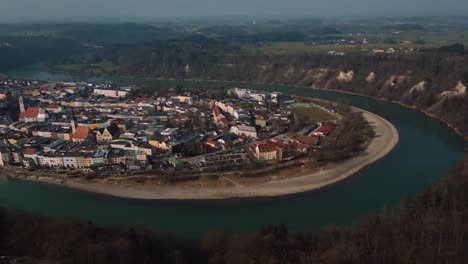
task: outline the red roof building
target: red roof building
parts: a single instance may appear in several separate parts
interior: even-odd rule
[[[313,133],[313,135],[318,136],[328,136],[336,127],[335,125],[329,124],[323,124],[323,125],[316,129]]]
[[[62,109],[61,105],[57,104],[49,104],[45,106],[46,110],[50,112],[54,112],[58,113],[58,112],[62,111]]]
[[[73,134],[73,141],[78,142],[82,142],[88,139],[91,133],[89,127],[82,126],[78,126],[75,130]]]
[[[45,110],[41,108],[37,107],[28,107],[25,112],[20,112],[19,116],[19,120],[25,122],[38,122],[41,115],[43,115],[43,118],[45,118],[44,113],[45,115]]]
[[[33,154],[37,152],[38,152],[38,150],[34,148],[30,147],[29,147],[25,149],[23,153],[23,154],[25,158],[32,157]]]
[[[263,141],[263,142],[256,144],[252,144],[251,149],[256,159],[260,161],[265,161],[282,160],[282,150],[276,142],[268,141]]]
[[[279,148],[277,143],[273,142],[262,142],[258,144],[258,148],[260,153],[275,151]]]

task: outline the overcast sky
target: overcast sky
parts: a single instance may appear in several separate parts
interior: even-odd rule
[[[348,15],[353,16],[383,16],[433,15],[468,14],[468,0],[0,0],[0,17],[16,17],[57,18],[70,17],[74,18],[83,17],[134,17],[157,18],[195,17],[230,16],[246,16],[250,17],[261,16],[299,16],[324,17]]]

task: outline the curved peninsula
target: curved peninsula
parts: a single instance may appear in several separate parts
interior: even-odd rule
[[[39,181],[47,183],[58,184],[62,186],[83,191],[118,197],[148,200],[198,200],[240,198],[267,197],[280,196],[293,194],[315,190],[348,178],[360,170],[378,160],[389,154],[399,141],[399,135],[395,127],[385,119],[375,114],[355,107],[355,111],[360,111],[373,128],[375,132],[375,136],[367,147],[366,150],[359,155],[340,163],[329,164],[317,171],[304,170],[303,172],[299,171],[295,171],[296,177],[278,180],[272,175],[272,180],[266,183],[257,184],[245,186],[240,184],[236,184],[232,187],[195,187],[126,185],[121,184],[117,185],[97,183],[81,183],[70,181],[59,181],[44,177],[28,177],[29,180]],[[287,169],[274,174],[288,173]]]

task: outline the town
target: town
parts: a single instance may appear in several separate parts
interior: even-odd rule
[[[80,83],[6,80],[0,82],[0,98],[4,115],[0,119],[0,165],[26,168],[30,170],[51,169],[58,173],[67,173],[71,175],[95,173],[101,177],[119,174],[156,173],[173,175],[177,172],[196,173],[228,171],[289,161],[310,155],[336,127],[341,116],[335,111],[313,103],[304,102],[297,98],[277,92],[270,93],[238,88],[221,90],[211,89],[185,89],[181,85],[162,91],[157,90],[144,94],[145,89],[133,86],[121,86],[111,83],[100,84],[84,82]],[[312,121],[306,119],[308,112],[317,112],[319,118]]]

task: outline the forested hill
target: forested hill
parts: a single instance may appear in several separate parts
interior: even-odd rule
[[[345,56],[336,56],[324,54],[272,54],[244,52],[235,45],[227,45],[217,46],[211,42],[206,41],[201,44],[188,46],[167,44],[163,46],[153,47],[111,49],[105,50],[96,56],[96,60],[106,59],[115,63],[121,68],[119,74],[125,75],[163,78],[221,80],[287,84],[326,89],[342,90],[399,102],[428,112],[458,128],[461,133],[468,135],[468,97],[466,91],[468,84],[468,58],[461,44],[420,52],[393,54],[350,53]]]
[[[75,56],[79,54],[94,53],[97,49],[108,46],[133,44],[154,43],[187,35],[173,28],[131,23],[105,24],[72,23],[68,24],[39,24],[0,24],[0,72],[6,72],[13,68],[40,62],[45,62],[66,57]]]

